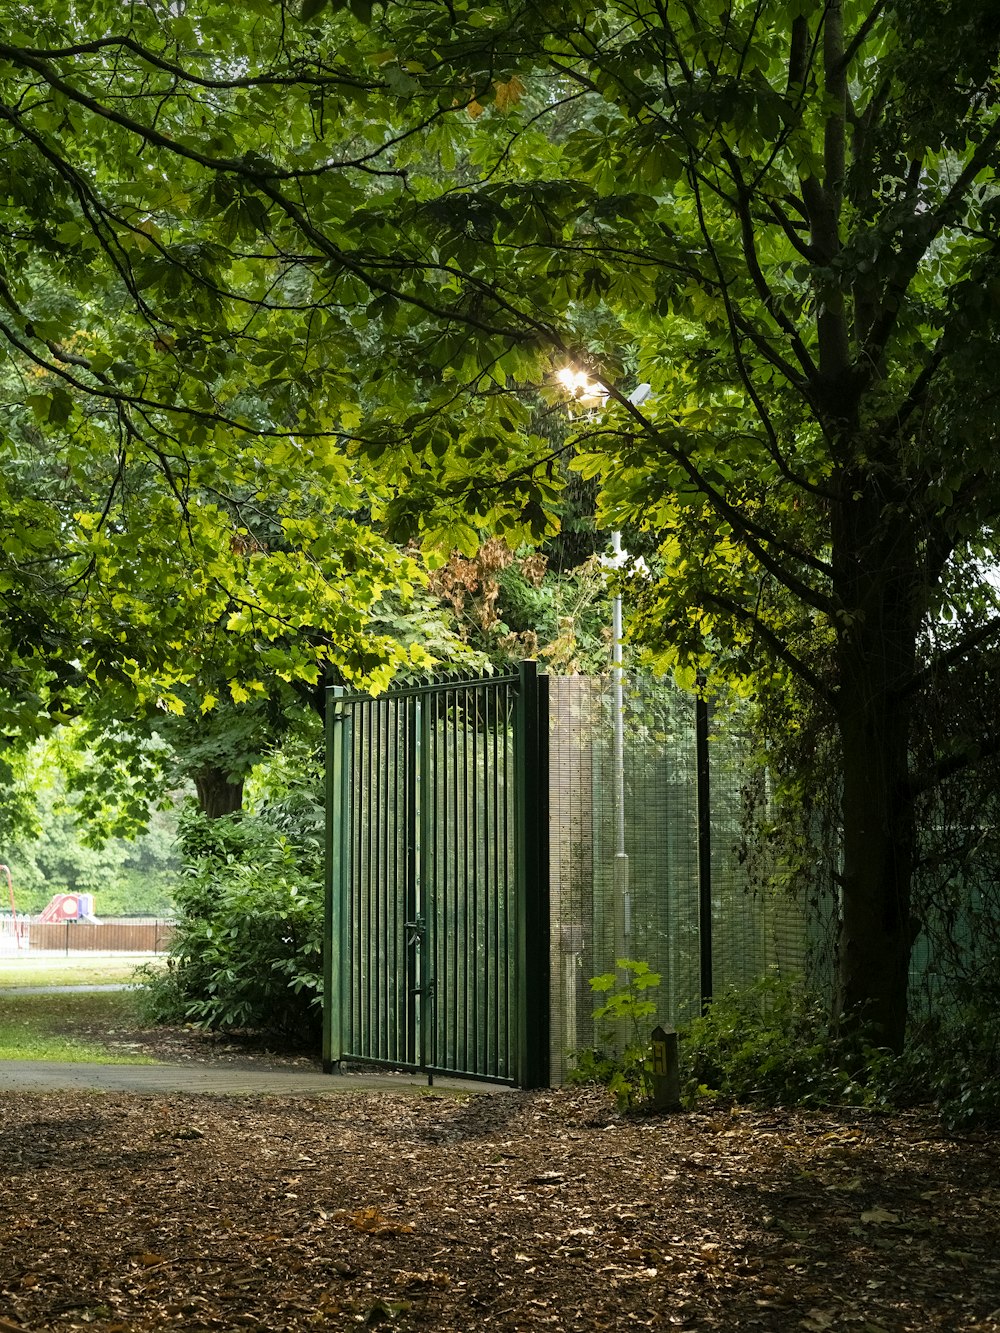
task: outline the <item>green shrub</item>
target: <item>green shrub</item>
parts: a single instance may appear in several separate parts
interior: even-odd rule
[[[912,1023],[905,1053],[884,1070],[885,1095],[897,1105],[934,1103],[948,1129],[962,1130],[977,1126],[1000,1127],[1000,1012],[990,996],[981,993],[964,997],[963,1002],[950,1006],[943,1005],[937,1016]]]
[[[574,1053],[575,1064],[568,1077],[572,1084],[599,1083],[608,1088],[622,1110],[633,1109],[649,1100],[651,1093],[651,1030],[655,1026],[657,1007],[647,994],[661,984],[661,976],[651,970],[645,962],[618,958],[614,970],[591,978],[589,983],[594,993],[608,996],[594,1011],[594,1018],[600,1026],[598,1034],[601,1045]]]
[[[690,1108],[705,1098],[755,1104],[811,1107],[850,1105],[883,1108],[934,1103],[947,1127],[958,1130],[979,1126],[1000,1127],[1000,1005],[981,985],[950,1003],[942,1003],[936,1016],[912,1024],[905,1053],[896,1057],[864,1036],[855,1023],[848,1037],[837,1032],[825,1001],[800,984],[766,976],[747,988],[727,990],[681,1033],[681,1066],[684,1103]],[[571,1083],[602,1083],[613,1092],[621,1109],[633,1109],[649,1099],[651,1066],[649,1037],[657,1009],[646,993],[661,981],[645,964],[618,959],[616,970],[591,979],[592,990],[608,995],[594,1016],[604,1026],[597,1046],[576,1053]]]
[[[254,815],[239,814],[209,821],[199,810],[185,813],[179,830],[187,867],[175,895],[179,917],[165,970],[144,977],[143,1007],[148,1022],[193,1023],[212,1030],[251,1030],[297,1045],[316,1046],[321,1028],[323,890],[322,885],[322,812],[318,802],[297,792]]]
[[[827,1005],[800,985],[767,976],[746,989],[730,989],[711,1002],[705,1015],[693,1021],[681,1034],[681,1059],[685,1101],[689,1105],[706,1096],[730,1098],[742,1102],[785,1105],[871,1104],[877,1097],[888,1055],[860,1037],[845,1038],[833,1032]]]

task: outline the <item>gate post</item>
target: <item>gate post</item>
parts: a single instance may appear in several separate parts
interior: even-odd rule
[[[324,892],[323,977],[323,1017],[322,1056],[324,1073],[332,1073],[339,1064],[342,1052],[342,907],[344,888],[344,827],[348,795],[348,784],[345,780],[345,757],[351,736],[351,725],[342,700],[344,689],[341,685],[326,689],[326,867]]]
[[[709,729],[709,704],[703,692],[699,692],[695,699],[696,745],[696,780],[697,802],[700,967],[701,1012],[706,1012],[713,998],[713,923],[711,837],[711,803]],[[699,682],[699,690],[704,691],[704,679]]]
[[[517,837],[517,1083],[525,1089],[549,1085],[549,878],[548,677],[538,674],[536,661],[520,662],[515,734],[515,765]]]

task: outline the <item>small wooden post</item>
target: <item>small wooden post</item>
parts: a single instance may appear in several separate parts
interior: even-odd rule
[[[662,1110],[680,1110],[680,1080],[678,1050],[678,1037],[676,1031],[668,1031],[659,1025],[652,1031],[652,1096],[654,1108]]]

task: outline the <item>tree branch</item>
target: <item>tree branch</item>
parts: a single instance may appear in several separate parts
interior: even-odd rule
[[[781,661],[820,698],[832,708],[835,701],[835,695],[821,678],[800,658],[794,653],[780,636],[760,618],[757,612],[724,594],[710,591],[703,593],[704,599],[751,626],[753,630],[766,644],[771,653]]]
[[[851,39],[847,42],[840,60],[841,71],[846,71],[886,9],[888,0],[876,0],[872,8]]]

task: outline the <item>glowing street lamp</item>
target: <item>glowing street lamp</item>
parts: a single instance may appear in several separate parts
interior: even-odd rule
[[[562,387],[576,400],[590,404],[603,403],[607,397],[607,390],[601,385],[591,380],[585,372],[571,366],[565,366],[557,372],[556,377]]]

